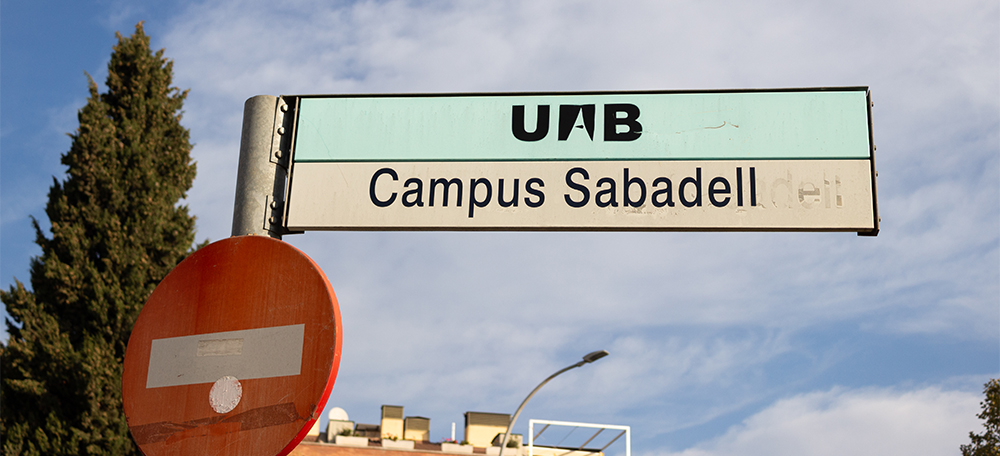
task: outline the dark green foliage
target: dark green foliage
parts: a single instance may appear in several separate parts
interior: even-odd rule
[[[72,146],[61,162],[68,167],[65,181],[54,180],[45,211],[51,224],[51,239],[35,221],[36,241],[43,253],[30,262],[31,291],[18,282],[0,296],[15,324],[7,322],[9,342],[2,350],[2,411],[0,419],[4,455],[106,454],[111,455],[140,454],[130,439],[121,403],[122,364],[130,331],[144,302],[161,279],[190,251],[194,237],[194,219],[178,201],[184,197],[195,176],[188,131],[179,124],[185,94],[172,87],[172,62],[163,57],[163,50],[154,53],[140,23],[131,37],[119,36],[108,67],[107,93],[101,93],[91,78],[88,103],[78,114],[79,128],[72,136]]]
[[[970,432],[970,444],[961,446],[962,456],[1000,456],[1000,380],[993,379],[986,383],[984,388],[985,400],[981,402],[982,412],[977,416],[984,421],[985,432],[981,434]]]

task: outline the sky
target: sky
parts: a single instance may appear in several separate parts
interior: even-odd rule
[[[954,454],[979,427],[982,384],[1000,374],[1000,4],[993,0],[787,1],[357,1],[1,1],[0,15],[0,286],[29,280],[29,260],[38,253],[30,217],[47,229],[44,206],[52,179],[65,179],[61,159],[87,95],[87,73],[102,83],[116,30],[131,35],[137,21],[174,62],[174,85],[189,90],[182,123],[190,130],[199,174],[185,201],[197,217],[198,242],[230,236],[243,103],[254,95],[370,93],[663,90],[870,86],[881,230],[877,238],[845,233],[749,233],[310,232],[283,238],[318,262],[337,294],[343,321],[343,359],[327,408],[339,406],[359,423],[377,423],[382,404],[403,405],[405,414],[431,418],[431,440],[449,438],[453,421],[462,429],[464,411],[511,413],[538,382],[592,350],[607,349],[611,356],[553,379],[527,405],[514,432],[525,433],[529,418],[632,426],[632,451],[637,455]]]

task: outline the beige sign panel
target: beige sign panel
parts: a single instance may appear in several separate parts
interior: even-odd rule
[[[797,230],[877,232],[871,160],[863,159],[823,160],[798,160],[591,161],[421,162],[303,162],[295,164],[286,222],[290,230],[462,229],[467,230]]]

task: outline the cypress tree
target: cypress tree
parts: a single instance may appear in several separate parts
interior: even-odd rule
[[[140,309],[159,281],[191,251],[194,238],[194,217],[178,201],[184,198],[195,176],[188,130],[180,125],[182,104],[188,92],[172,87],[172,61],[163,57],[163,50],[152,52],[140,21],[131,37],[123,38],[119,33],[108,66],[107,93],[101,93],[89,74],[89,99],[78,113],[79,129],[71,135],[71,149],[61,157],[68,170],[64,180],[53,179],[46,208],[52,237],[47,237],[37,220],[32,219],[41,255],[30,260],[30,290],[18,281],[0,296],[11,317],[7,322],[9,341],[0,354],[3,366],[0,432],[4,437],[3,452],[9,455],[105,455],[140,454],[130,437],[122,408],[121,379],[123,360],[129,335]]]

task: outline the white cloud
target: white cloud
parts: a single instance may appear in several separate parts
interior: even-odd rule
[[[774,456],[791,455],[928,455],[957,454],[960,444],[968,444],[968,432],[979,430],[980,423],[977,419],[979,397],[974,394],[931,387],[917,390],[874,389],[852,390],[837,388],[827,391],[804,394],[781,400],[735,426],[723,435],[677,453],[652,451],[644,454],[665,456],[760,455]]]
[[[414,269],[392,271],[397,282],[379,293],[410,287],[409,295],[470,301],[499,302],[474,296],[493,277],[519,284],[501,292],[540,319],[582,314],[625,327],[641,323],[760,324],[794,327],[856,317],[873,311],[906,314],[875,326],[887,331],[924,332],[996,337],[996,327],[981,324],[995,315],[997,242],[999,198],[987,190],[997,184],[997,66],[995,3],[969,0],[944,6],[931,2],[804,4],[795,2],[690,4],[683,2],[438,2],[372,1],[350,3],[294,2],[277,10],[260,2],[206,2],[179,13],[165,39],[181,87],[192,87],[185,120],[192,127],[200,173],[190,198],[202,235],[216,239],[229,235],[242,102],[256,94],[305,93],[757,87],[871,84],[876,102],[875,124],[884,233],[877,239],[856,239],[846,235],[753,235],[739,234],[457,235],[353,234],[351,238],[373,249],[368,255],[384,258],[395,253],[384,248],[416,239],[407,247]],[[328,255],[322,245],[339,244],[335,235],[311,234],[286,239],[302,246],[328,270],[337,270],[343,255]],[[932,285],[934,298],[913,300],[915,291]],[[365,269],[351,265],[353,277],[373,284]]]

